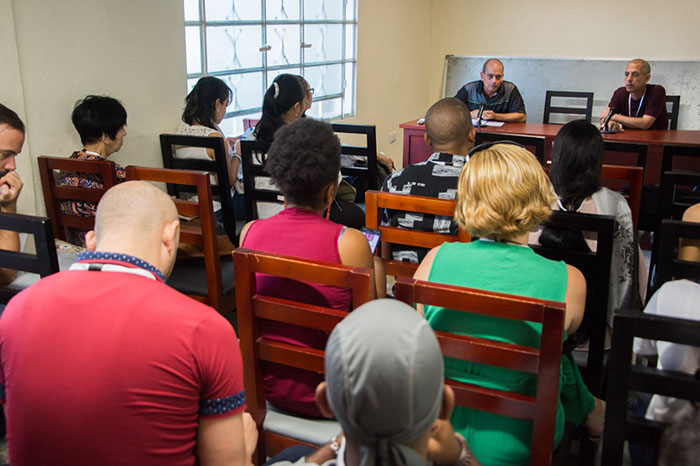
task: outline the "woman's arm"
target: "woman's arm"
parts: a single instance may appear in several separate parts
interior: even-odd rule
[[[678,257],[681,260],[697,262],[700,262],[700,240],[695,240],[681,239],[680,245],[680,249]],[[682,220],[689,222],[696,222],[700,223],[700,204],[695,204],[687,209],[684,213]]]
[[[428,252],[423,260],[414,274],[413,278],[419,280],[428,281],[430,273],[431,268],[435,257],[440,247],[439,246],[432,249]],[[422,303],[418,303],[416,307],[418,312],[424,317],[424,307]]]
[[[209,135],[209,137],[214,137],[223,138],[225,141],[225,147],[227,166],[230,186],[233,186],[237,179],[240,160],[238,157],[233,156],[233,152],[231,150],[230,145],[228,141],[220,132],[214,132]],[[206,149],[208,155],[210,159],[215,160],[215,156],[214,149]],[[236,147],[241,146],[237,141]]]
[[[358,230],[351,228],[347,228],[338,245],[338,251],[343,265],[373,269],[375,272],[376,298],[384,298],[386,295],[386,276],[382,260],[375,261],[370,249],[369,244],[365,236]]]
[[[566,306],[564,327],[568,335],[572,335],[579,327],[583,318],[585,308],[586,296],[586,280],[582,273],[575,267],[567,265],[567,286],[565,296],[565,302]]]

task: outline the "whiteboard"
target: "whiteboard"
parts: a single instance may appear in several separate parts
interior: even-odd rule
[[[624,71],[629,59],[559,58],[521,57],[497,57],[504,63],[504,78],[516,84],[525,102],[528,123],[542,123],[545,94],[546,90],[594,92],[593,123],[597,122],[600,114],[606,107],[615,89],[624,85]],[[667,95],[681,95],[680,104],[678,129],[700,129],[700,61],[686,60],[648,60],[651,66],[651,84],[660,84],[665,87]],[[454,96],[461,86],[468,82],[480,79],[480,74],[484,61],[491,57],[479,56],[464,56],[446,55],[443,96]],[[555,106],[566,105],[578,105],[581,101],[561,99],[553,102]]]

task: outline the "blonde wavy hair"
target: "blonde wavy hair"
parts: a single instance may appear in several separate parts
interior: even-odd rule
[[[488,238],[498,241],[508,241],[528,232],[551,216],[551,205],[556,201],[557,197],[550,181],[534,155],[522,147],[508,144],[497,144],[473,154],[459,176],[455,219],[461,228],[465,229],[473,236]]]

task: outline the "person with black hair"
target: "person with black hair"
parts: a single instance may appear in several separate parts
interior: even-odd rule
[[[635,247],[634,230],[630,208],[625,198],[620,194],[602,186],[602,166],[604,147],[602,136],[597,128],[585,120],[575,120],[564,125],[558,133],[553,143],[552,162],[550,177],[558,198],[552,208],[556,210],[614,216],[619,226],[614,238],[608,306],[608,318],[611,323],[613,313],[626,308],[639,299],[634,298],[634,289],[638,286],[640,294],[643,298],[646,287],[646,279],[644,259],[638,250],[638,265],[634,261]],[[545,228],[533,232],[530,236],[530,244],[539,244],[556,249],[573,249],[585,252],[596,250],[595,233]]]
[[[73,153],[70,158],[81,160],[106,160],[114,153],[120,150],[126,135],[127,113],[123,105],[117,100],[108,96],[89,95],[77,102],[71,116],[73,124],[79,134],[83,148]],[[98,189],[104,188],[103,181],[100,175],[85,173],[66,172],[61,175],[57,181],[57,186],[65,186]],[[96,212],[97,204],[92,202],[76,201],[62,201],[59,207],[62,213],[86,217],[94,217]],[[72,237],[71,242],[80,246],[85,246],[85,238],[86,230],[68,228]],[[126,173],[123,167],[115,163],[115,174],[118,181],[122,182],[126,180]]]
[[[277,76],[266,92],[263,99],[262,116],[250,137],[260,141],[272,143],[275,138],[276,131],[285,125],[293,122],[302,117],[311,104],[311,88],[303,77],[285,73]],[[336,195],[330,207],[330,220],[354,228],[359,229],[363,227],[365,218],[363,210],[349,200],[338,199]],[[240,153],[240,148],[237,144],[236,150]]]
[[[329,124],[309,118],[302,118],[278,129],[268,152],[266,169],[284,196],[286,208],[273,217],[254,221],[245,225],[240,234],[240,247],[365,268],[376,268],[377,296],[385,296],[385,275],[381,261],[373,257],[367,240],[360,231],[327,220],[323,216],[336,194],[340,164],[340,142]],[[322,381],[322,376],[270,364],[265,381],[268,401],[279,408],[314,417],[323,417],[315,402],[314,392],[316,385]],[[258,277],[257,289],[260,294],[303,301],[308,303],[329,306],[339,310],[351,311],[351,290],[270,277]],[[323,349],[328,335],[322,332],[270,323],[262,328],[262,333],[288,343]]]
[[[241,163],[240,155],[233,149],[238,138],[226,138],[219,125],[223,120],[232,97],[232,91],[225,82],[218,78],[206,76],[199,79],[185,99],[186,104],[182,116],[182,122],[177,130],[178,134],[193,136],[225,138],[227,142],[226,146],[229,182],[232,188],[234,212],[234,218],[241,219],[245,217]],[[179,147],[175,150],[174,157],[184,159],[190,158],[196,159],[215,160],[214,150],[194,147]]]
[[[16,113],[0,103],[0,213],[16,213],[18,197],[23,187],[23,183],[16,171],[15,157],[21,152],[25,138],[25,128],[24,124]],[[0,250],[19,251],[20,245],[18,232],[6,230],[0,230]],[[0,286],[12,282],[16,276],[16,270],[0,268]]]

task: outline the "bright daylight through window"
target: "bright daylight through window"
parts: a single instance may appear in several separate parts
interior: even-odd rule
[[[308,115],[316,118],[331,119],[353,115],[355,110],[356,43],[357,29],[357,0],[184,0],[188,91],[201,76],[209,75],[218,77],[226,82],[233,91],[233,97],[221,127],[226,135],[235,135],[243,132],[243,118],[257,119],[260,115],[263,94],[276,75],[283,73],[302,74],[314,90],[314,103]]]

